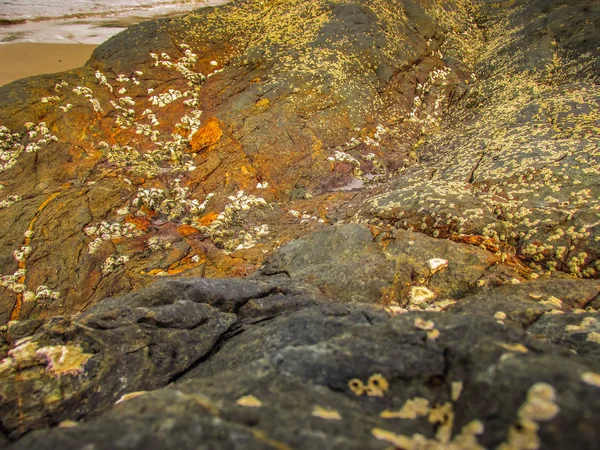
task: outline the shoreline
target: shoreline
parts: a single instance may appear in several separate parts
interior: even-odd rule
[[[2,63],[0,70],[0,87],[14,81],[31,76],[61,72],[83,66],[89,59],[93,51],[98,46],[94,44],[58,43],[38,43],[17,42],[0,44],[0,59]]]
[[[216,6],[227,2],[227,0],[207,0],[201,3],[174,4],[161,7],[145,9],[112,15],[106,13],[98,14],[84,13],[76,15],[48,20],[42,19],[25,20],[21,19],[0,21],[0,85],[3,86],[13,81],[31,76],[61,72],[83,66],[89,59],[94,49],[115,35],[134,25],[144,21],[168,17],[177,17],[204,7]]]

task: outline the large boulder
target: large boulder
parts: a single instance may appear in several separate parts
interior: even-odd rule
[[[595,358],[569,351],[570,344],[556,338],[572,335],[576,330],[537,326],[535,338],[520,329],[479,314],[414,312],[397,316],[367,304],[336,304],[294,283],[268,284],[247,280],[192,280],[172,282],[126,297],[105,300],[87,314],[70,322],[69,335],[59,326],[65,319],[49,319],[42,324],[24,322],[1,367],[14,372],[4,383],[2,429],[12,441],[26,433],[9,448],[17,449],[86,448],[109,449],[178,448],[301,448],[418,448],[545,448],[593,448],[599,437],[595,421],[599,413],[600,366]],[[586,316],[566,312],[565,317],[588,320]],[[539,341],[547,337],[559,346]],[[593,335],[592,328],[578,332]]]

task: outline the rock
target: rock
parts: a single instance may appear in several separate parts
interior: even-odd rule
[[[524,331],[497,323],[494,319],[467,314],[414,312],[393,318],[369,305],[313,303],[282,308],[276,295],[268,295],[259,300],[270,307],[269,317],[262,320],[240,308],[235,323],[214,350],[172,385],[154,391],[127,396],[104,415],[69,426],[31,432],[10,448],[80,448],[89,444],[97,448],[220,448],[263,448],[270,445],[280,448],[387,448],[395,439],[415,442],[427,438],[433,446],[451,442],[463,449],[466,437],[488,449],[521,438],[547,448],[563,448],[568,441],[589,449],[598,437],[593,420],[600,410],[596,387],[581,379],[584,373],[598,373],[598,363],[552,345],[531,339]],[[201,280],[200,288],[191,282],[182,282],[187,289],[205,292],[221,289],[223,282]],[[430,320],[440,335],[434,340],[427,339],[427,331],[416,328],[416,320]],[[155,297],[157,290],[140,292],[139,303],[165,302],[166,296]],[[256,292],[259,285],[239,281],[239,292]],[[411,401],[425,405],[418,412],[408,413]],[[117,299],[106,301],[108,310],[116,311]],[[204,299],[198,294],[196,301],[215,301],[210,292]],[[401,410],[414,419],[393,418]],[[168,286],[165,292],[176,295]],[[192,303],[208,307],[209,303]]]
[[[600,283],[596,280],[580,280],[569,278],[546,278],[495,287],[491,289],[484,288],[479,292],[475,292],[465,296],[448,309],[454,312],[467,312],[471,314],[479,314],[491,317],[499,310],[507,314],[506,320],[514,325],[521,326],[525,328],[533,324],[546,313],[565,313],[574,312],[597,311],[591,305],[600,293]]]
[[[408,305],[411,287],[426,286],[440,299],[449,299],[461,297],[476,285],[490,267],[500,262],[497,257],[481,249],[471,248],[449,241],[430,238],[421,234],[400,230],[373,235],[366,225],[348,224],[322,230],[293,241],[275,252],[255,275],[260,279],[268,279],[274,275],[280,276],[285,275],[317,286],[323,294],[339,301],[356,301],[372,303]],[[436,257],[449,261],[446,270],[432,270],[428,262]],[[517,272],[507,267],[507,272],[512,271],[517,277]]]
[[[135,26],[98,47],[86,67],[55,76],[36,77],[1,88],[2,159],[0,220],[8,226],[0,235],[0,265],[5,289],[0,290],[0,322],[78,312],[108,296],[120,296],[169,276],[233,277],[251,274],[283,243],[338,222],[358,222],[412,230],[464,244],[482,245],[504,259],[533,266],[517,272],[559,270],[581,277],[596,277],[595,201],[591,191],[596,182],[593,123],[595,49],[586,44],[584,34],[545,49],[543,42],[526,62],[507,64],[518,48],[529,48],[546,25],[562,36],[558,21],[560,6],[535,1],[526,20],[517,4],[496,9],[478,3],[406,1],[389,9],[387,2],[348,3],[295,1],[282,7],[247,0],[198,11],[182,18],[153,21]],[[574,30],[588,20],[585,0],[568,6]],[[375,298],[385,283],[367,280],[364,298]],[[570,64],[560,65],[550,56],[563,54],[568,47]],[[550,65],[554,68],[538,75],[525,71]],[[544,111],[567,111],[548,122]],[[496,123],[499,115],[512,117],[513,122]],[[537,16],[542,12],[552,18],[548,25]],[[565,190],[553,192],[560,178]],[[502,272],[493,282],[505,282]]]
[[[0,443],[15,448],[358,448],[594,448],[598,439],[600,368],[598,359],[600,290],[598,88],[597,5],[590,0],[487,2],[474,1],[366,0],[361,2],[240,0],[180,17],[139,24],[98,47],[85,68],[22,80],[0,88],[0,262]]]

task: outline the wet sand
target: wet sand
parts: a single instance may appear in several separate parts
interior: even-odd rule
[[[90,58],[92,52],[98,45],[82,44],[27,43],[7,43],[0,45],[0,86],[21,78],[36,75],[54,73],[80,67]]]

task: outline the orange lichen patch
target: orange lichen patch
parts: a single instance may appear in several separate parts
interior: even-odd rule
[[[198,152],[215,144],[220,140],[223,134],[220,121],[214,117],[211,117],[204,126],[198,129],[191,139],[191,152]]]
[[[205,215],[195,222],[199,225],[202,226],[208,226],[217,219],[218,215],[216,212],[209,212],[209,213]]]
[[[60,195],[60,192],[56,192],[51,194],[42,202],[28,226],[23,245],[25,247],[30,247],[32,231],[41,213],[54,199]],[[16,300],[10,315],[10,320],[19,320],[21,309],[24,301],[24,297],[23,293],[18,293]],[[26,258],[21,261],[18,264],[19,269],[26,270],[27,262]],[[18,283],[25,284],[26,276],[24,273],[17,281]]]
[[[514,345],[503,343],[498,343],[498,345],[512,352],[527,353],[528,353],[528,348],[521,344],[512,344]]]
[[[350,389],[355,395],[360,396],[365,392],[365,387],[363,382],[359,379],[354,378],[356,379],[349,380],[348,385]]]
[[[149,220],[143,217],[142,217],[130,215],[125,218],[125,222],[128,223],[132,223],[137,226],[135,227],[140,230],[147,231],[149,227],[150,229],[151,224]]]
[[[319,406],[315,406],[313,409],[312,414],[313,416],[321,418],[328,420],[341,420],[342,418],[339,412],[335,410],[323,408]]]
[[[500,249],[499,245],[494,240],[480,236],[472,235],[453,234],[448,238],[455,242],[472,245],[478,246],[486,249],[491,252],[498,252]]]
[[[50,346],[39,348],[35,353],[48,361],[47,371],[58,378],[64,375],[81,375],[84,371],[84,367],[88,360],[93,356],[92,354],[84,353],[82,348],[78,345],[63,345],[59,346]]]
[[[436,437],[440,442],[445,444],[449,442],[452,435],[452,429],[454,418],[454,413],[452,403],[444,403],[443,405],[439,405],[431,409],[428,419],[431,424],[439,424],[436,434]]]
[[[255,105],[258,110],[263,111],[265,110],[269,107],[270,103],[269,99],[265,98],[261,98],[261,99],[257,101]]]
[[[237,400],[236,404],[241,406],[248,407],[254,407],[254,408],[262,406],[262,402],[254,396],[250,395],[246,395],[248,396],[244,396]]]
[[[181,225],[177,227],[177,232],[181,235],[185,237],[198,234],[199,230],[196,228],[192,226],[185,224]]]
[[[119,398],[115,403],[115,405],[128,400],[138,397],[147,393],[147,391],[139,391],[135,392],[132,392],[124,395]]]
[[[381,235],[382,229],[379,227],[377,227],[372,225],[368,225],[368,227],[373,237],[374,238],[376,238],[380,233]]]
[[[413,441],[415,439],[402,435],[398,435],[392,432],[379,428],[375,428],[371,430],[373,435],[376,439],[385,441],[391,443],[396,448],[407,449],[411,449],[415,448]],[[424,439],[426,438],[420,436]]]
[[[424,398],[416,397],[418,398],[411,399],[406,402],[399,411],[392,411],[386,410],[381,413],[380,417],[388,419],[394,418],[407,419],[415,419],[421,416],[427,416],[430,410],[429,405],[429,401]]]

